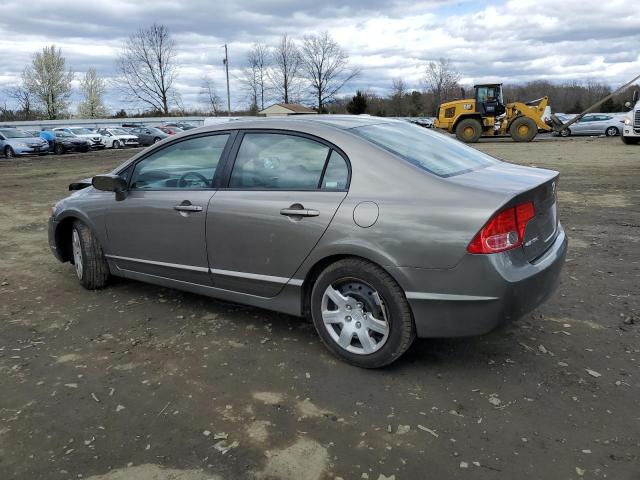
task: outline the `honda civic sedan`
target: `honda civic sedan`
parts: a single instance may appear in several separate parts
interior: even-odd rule
[[[259,119],[208,126],[175,135],[140,153],[109,173],[71,184],[73,194],[54,205],[49,225],[49,246],[60,261],[73,263],[79,282],[88,289],[103,288],[114,275],[312,319],[320,338],[333,354],[354,365],[370,368],[385,366],[400,357],[417,337],[457,337],[483,334],[536,308],[557,286],[568,243],[558,219],[556,203],[558,172],[504,163],[444,135],[405,122],[373,117],[319,116],[313,118]]]

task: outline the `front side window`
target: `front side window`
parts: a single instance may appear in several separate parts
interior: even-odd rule
[[[389,122],[353,128],[350,131],[374,143],[419,168],[442,177],[449,177],[492,165],[498,163],[496,159],[445,135],[405,122]]]
[[[245,133],[235,161],[230,180],[229,187],[236,188],[294,190],[309,190],[318,188],[330,150],[328,146],[313,140],[299,136],[276,133]]]
[[[188,139],[168,146],[152,154],[135,165],[130,184],[130,189],[203,189],[212,188],[214,174],[221,157],[229,136],[228,134],[219,134]]]

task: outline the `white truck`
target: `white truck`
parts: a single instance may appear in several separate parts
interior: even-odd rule
[[[633,101],[624,105],[631,109],[624,118],[621,136],[622,141],[626,144],[640,144],[640,102],[638,99],[638,90],[635,90],[633,96]]]

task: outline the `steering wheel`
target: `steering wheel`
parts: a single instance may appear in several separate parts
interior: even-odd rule
[[[209,182],[207,178],[201,174],[197,172],[187,172],[182,175],[178,181],[178,187],[183,188],[188,186],[192,183],[186,179],[190,176],[195,177],[205,186],[208,186]]]

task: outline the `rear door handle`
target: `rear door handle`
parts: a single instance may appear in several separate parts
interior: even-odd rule
[[[288,208],[280,210],[280,214],[286,216],[309,217],[315,217],[320,215],[320,211],[313,209],[308,209]]]

